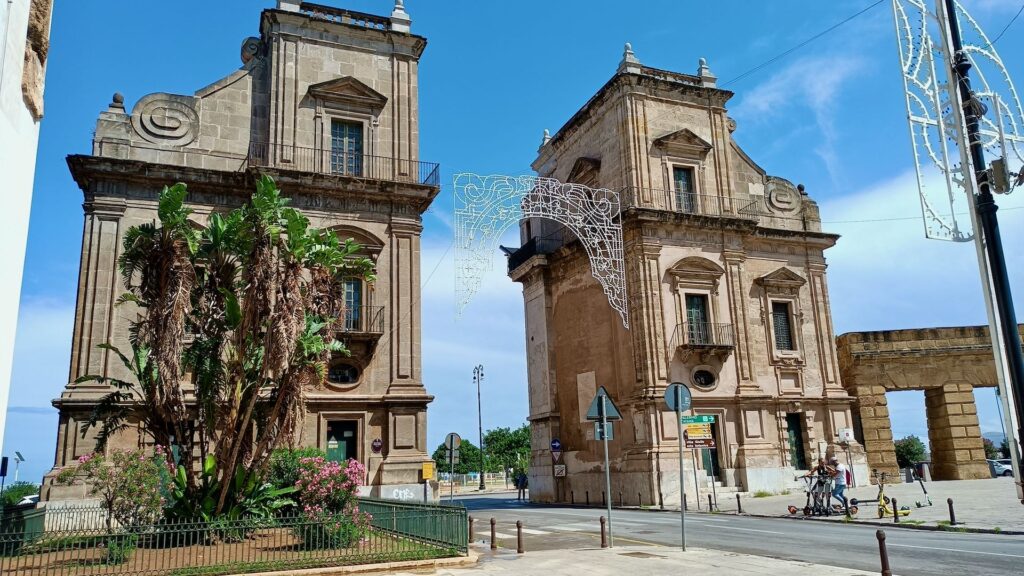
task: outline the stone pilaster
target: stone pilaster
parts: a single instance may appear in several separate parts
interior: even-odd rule
[[[822,396],[847,396],[840,383],[838,372],[837,357],[832,325],[825,272],[826,265],[822,262],[810,264],[808,270],[816,345],[819,362],[819,368],[822,380]]]
[[[725,263],[725,274],[731,320],[733,324],[735,343],[734,350],[738,381],[737,394],[760,394],[761,390],[753,379],[753,372],[751,364],[750,343],[750,336],[748,332],[750,325],[747,305],[748,299],[744,293],[744,268],[745,254],[738,251],[723,252],[723,259]]]
[[[661,251],[661,244],[649,244],[637,233],[637,238],[626,248],[627,260],[634,263],[627,272],[627,283],[629,287],[631,332],[636,352],[634,358],[637,380],[642,388],[634,392],[649,396],[656,395],[658,389],[667,386],[666,346],[667,338],[665,330],[663,304],[661,296],[661,272],[658,259]]]
[[[972,385],[965,383],[950,383],[943,386],[924,390],[932,461],[931,470],[933,478],[937,480],[956,480],[990,478],[991,474],[986,459],[978,421]]]

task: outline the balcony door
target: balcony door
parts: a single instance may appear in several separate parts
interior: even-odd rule
[[[344,326],[347,331],[358,331],[362,329],[363,307],[363,281],[359,279],[350,279],[345,281],[344,290]]]
[[[676,198],[676,209],[681,212],[692,213],[696,213],[696,192],[694,184],[694,172],[692,168],[680,167],[673,167],[673,176]]]
[[[702,294],[686,294],[686,316],[687,336],[689,344],[709,344],[713,343],[710,328],[707,296]]]
[[[363,123],[338,120],[331,120],[331,173],[352,176],[362,176],[363,160]]]

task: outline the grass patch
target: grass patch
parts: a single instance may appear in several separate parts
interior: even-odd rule
[[[941,520],[937,522],[939,530],[946,531],[954,532],[965,533],[969,531],[966,527],[958,526],[952,526],[948,520]]]
[[[753,498],[764,498],[776,495],[772,492],[764,490],[758,490],[753,494]]]
[[[1002,532],[1002,528],[997,526],[993,528],[994,533],[995,532],[998,533]]]
[[[921,525],[925,524],[925,521],[921,520],[900,520],[900,524],[915,525],[913,526]]]

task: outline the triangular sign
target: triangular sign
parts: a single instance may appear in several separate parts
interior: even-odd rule
[[[597,393],[587,412],[586,419],[588,420],[601,421],[601,416],[600,412],[601,398],[605,398],[604,404],[606,413],[605,418],[609,421],[622,419],[620,412],[606,391],[603,386],[598,388]]]

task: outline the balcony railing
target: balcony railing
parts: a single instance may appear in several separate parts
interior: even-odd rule
[[[300,11],[313,18],[343,24],[347,24],[382,30],[390,30],[390,19],[386,17],[311,3],[301,2]]]
[[[734,347],[734,332],[732,324],[701,322],[685,322],[677,326],[673,340],[677,347],[706,347],[729,348]]]
[[[623,207],[651,208],[695,215],[717,217],[729,217],[753,220],[758,220],[762,210],[762,203],[748,195],[720,196],[694,192],[690,193],[682,193],[678,191],[637,187],[627,187],[621,191]]]
[[[344,176],[437,186],[440,181],[440,171],[437,163],[415,161],[406,159],[348,153],[326,149],[308,148],[289,145],[252,142],[249,147],[248,162],[250,166],[275,168],[305,172],[340,175]]]
[[[384,331],[384,322],[385,318],[383,306],[354,306],[346,309],[342,314],[338,326],[338,330],[345,333],[354,334],[381,335]]]

